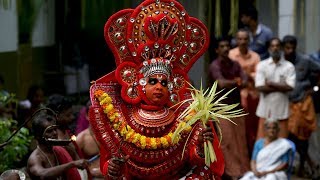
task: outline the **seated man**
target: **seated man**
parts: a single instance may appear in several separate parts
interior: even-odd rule
[[[27,167],[27,171],[31,178],[32,179],[51,179],[55,178],[72,179],[87,179],[87,177],[82,177],[76,168],[82,169],[86,168],[88,164],[86,160],[82,159],[82,160],[73,161],[69,153],[63,148],[59,146],[54,146],[49,139],[58,139],[57,128],[55,125],[56,120],[54,116],[48,114],[45,110],[42,110],[33,117],[32,130],[34,131],[34,135],[38,142],[37,148],[33,151],[28,160]]]
[[[291,147],[290,143],[286,139],[282,138],[278,138],[279,126],[277,121],[272,122],[266,121],[265,125],[266,137],[259,140],[255,143],[251,163],[251,171],[246,173],[240,180],[269,180],[280,179],[282,180],[287,179],[286,171],[287,165],[288,167],[289,154]]]

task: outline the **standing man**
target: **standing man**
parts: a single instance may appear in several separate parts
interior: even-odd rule
[[[81,160],[73,161],[69,153],[63,148],[59,146],[54,146],[46,139],[57,139],[58,137],[57,129],[55,125],[56,120],[54,116],[50,115],[43,110],[36,115],[33,120],[32,129],[36,138],[38,142],[37,148],[33,151],[28,160],[27,167],[27,171],[32,179],[71,179],[80,180],[81,176],[76,168],[82,169],[86,168],[88,164],[86,160],[82,159]]]
[[[250,46],[249,44],[250,49],[254,51],[260,55],[260,59],[263,60],[269,57],[267,43],[273,36],[272,30],[268,27],[258,22],[258,13],[255,7],[251,6],[250,6],[241,13],[241,21],[244,25],[248,27],[250,34]]]
[[[246,74],[248,78],[248,82],[247,86],[241,89],[241,104],[242,106],[248,114],[245,118],[246,118],[246,134],[248,145],[249,154],[251,154],[256,138],[259,119],[255,114],[259,99],[259,93],[255,88],[254,81],[256,73],[256,69],[257,65],[260,61],[260,56],[255,52],[249,49],[249,32],[244,29],[239,29],[236,35],[236,39],[237,47],[229,51],[229,57],[230,59],[238,62]]]
[[[220,128],[221,126],[223,141],[222,139],[221,145],[225,160],[225,173],[223,179],[226,178],[237,179],[249,170],[249,159],[247,147],[246,135],[245,118],[243,117],[238,117],[231,120],[238,125],[235,125],[229,121],[225,120],[220,120]],[[230,48],[229,40],[221,38],[221,39],[216,40],[215,51],[218,55],[217,59],[212,62],[209,69],[211,80],[217,80],[219,89],[224,89],[228,91],[236,87],[228,96],[228,98],[222,103],[231,104],[240,103],[240,88],[246,84],[247,84],[247,77],[238,62],[231,60],[228,56]]]
[[[308,141],[311,134],[316,128],[317,124],[315,111],[311,95],[311,85],[310,78],[313,73],[320,74],[320,64],[313,61],[309,59],[309,57],[296,52],[297,42],[296,36],[288,35],[283,38],[284,50],[284,55],[285,59],[293,63],[295,67],[296,71],[296,86],[289,94],[291,114],[289,118],[289,122],[288,125],[290,133],[289,138],[294,141],[297,147],[297,150],[300,155],[300,166],[298,172],[299,176],[303,174],[304,162],[307,161],[313,171],[315,171],[316,167],[315,163],[311,159],[308,154]]]
[[[281,54],[281,42],[279,38],[274,38],[270,40],[269,50],[271,57],[266,60],[259,63],[257,68],[257,72],[256,76],[255,83],[256,88],[260,91],[260,100],[258,105],[256,115],[260,117],[258,131],[257,135],[257,139],[264,137],[264,124],[266,119],[270,121],[274,121],[278,120],[280,129],[279,136],[286,138],[288,135],[288,128],[289,106],[289,101],[287,93],[293,89],[295,85],[295,80],[296,76],[295,71],[293,64],[288,61],[284,60]]]

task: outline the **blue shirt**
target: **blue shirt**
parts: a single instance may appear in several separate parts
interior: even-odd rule
[[[294,59],[287,59],[291,62],[292,62],[295,67],[296,73],[296,81],[295,86],[293,90],[289,92],[289,100],[292,102],[298,102],[302,100],[305,96],[306,91],[310,89],[311,88],[311,84],[310,77],[311,79],[313,73],[320,73],[320,63],[317,62],[312,60],[307,56],[297,53]]]
[[[313,53],[309,56],[313,59],[311,60],[315,60],[315,61],[320,63],[320,51],[317,52]]]
[[[261,60],[264,60],[269,57],[268,47],[267,46],[267,42],[273,37],[273,33],[271,29],[268,27],[262,24],[259,24],[257,28],[256,33],[253,37],[253,35],[254,34],[250,33],[250,41],[249,48],[259,54]]]

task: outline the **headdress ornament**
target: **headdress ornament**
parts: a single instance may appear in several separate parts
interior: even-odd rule
[[[206,50],[209,44],[208,32],[205,26],[197,19],[189,16],[184,9],[182,5],[175,0],[146,0],[134,9],[128,9],[122,10],[111,16],[106,23],[104,30],[105,39],[114,54],[117,67],[115,74],[117,81],[122,85],[121,94],[122,98],[129,103],[139,103],[143,94],[142,87],[140,87],[139,80],[158,73],[163,74],[168,76],[168,80],[172,83],[172,90],[171,99],[173,103],[182,100],[182,94],[186,91],[188,78],[187,73],[195,62]]]

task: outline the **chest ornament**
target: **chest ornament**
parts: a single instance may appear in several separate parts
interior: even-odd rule
[[[173,132],[177,129],[184,129],[183,133],[187,134],[191,131],[192,127],[188,125],[183,121],[182,121],[169,132],[161,137],[149,137],[141,134],[137,132],[132,128],[128,124],[122,116],[120,116],[119,110],[115,109],[112,103],[112,99],[107,93],[100,89],[97,89],[94,94],[98,101],[103,111],[107,116],[110,122],[111,127],[115,130],[119,132],[124,141],[134,144],[138,147],[142,149],[156,149],[165,148],[176,145],[181,140],[181,136],[174,139],[174,142],[172,138]]]

